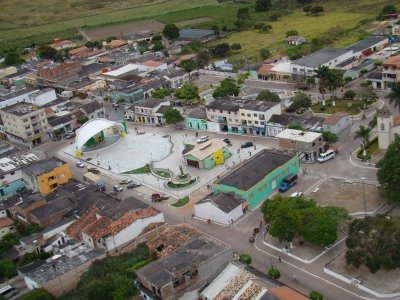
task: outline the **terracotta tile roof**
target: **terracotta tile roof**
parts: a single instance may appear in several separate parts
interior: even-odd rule
[[[263,75],[265,75],[269,74],[269,73],[273,67],[273,65],[265,64],[267,65],[262,65],[258,70],[258,74]]]
[[[180,57],[176,60],[173,62],[178,65],[182,62],[186,60],[190,60],[196,57],[198,55],[196,54],[188,54],[184,55]]]
[[[123,40],[112,40],[107,46],[110,48],[117,48],[123,46],[127,44],[127,41]]]
[[[84,46],[83,46],[75,49],[73,49],[69,51],[68,52],[69,55],[75,55],[88,52],[91,50],[88,47]]]
[[[57,41],[51,44],[50,43],[50,47],[54,47],[53,48],[65,45],[73,44],[74,43],[68,40],[60,40],[62,41]]]
[[[85,228],[82,229],[82,232],[95,239],[97,239],[102,236],[101,232],[107,232],[108,230],[108,226],[112,223],[111,219],[108,218],[103,216],[98,219],[85,227]]]
[[[273,295],[277,297],[280,300],[305,300],[310,299],[305,296],[294,290],[286,286],[281,286],[283,287],[276,287],[268,289],[268,292]]]
[[[393,122],[393,126],[397,126],[400,125],[400,116],[396,116],[398,117],[395,117]]]
[[[81,240],[81,234],[82,230],[90,224],[97,220],[96,215],[96,214],[99,209],[95,207],[94,207],[90,209],[77,220],[66,229],[67,234],[76,240],[79,241]]]
[[[76,72],[81,68],[81,64],[78,62],[65,62],[55,67],[46,68],[42,69],[39,70],[38,75],[40,77],[48,79],[53,79],[56,77],[61,77],[67,74],[71,73]]]
[[[383,65],[386,66],[391,66],[400,67],[400,55],[396,55],[398,56],[393,56],[389,58],[385,61],[384,61]]]
[[[153,61],[154,60],[149,60],[144,62],[141,64],[149,67],[157,67],[163,64],[163,62]]]
[[[5,218],[0,218],[0,228],[2,228],[12,225],[14,222],[11,218],[7,217]]]
[[[350,113],[341,112],[337,112],[325,119],[326,120],[322,123],[324,124],[329,125],[336,125],[342,117],[348,116],[349,114]]]

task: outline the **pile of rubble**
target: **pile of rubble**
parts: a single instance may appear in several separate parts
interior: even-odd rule
[[[179,224],[181,225],[168,226],[162,231],[158,237],[151,241],[147,244],[150,250],[155,252],[158,257],[162,257],[170,255],[172,253],[186,244],[189,239],[196,238],[203,236],[204,234],[192,227],[186,224]]]
[[[239,298],[239,300],[246,300],[255,299],[262,290],[262,285],[253,281],[252,281],[250,285],[242,294]]]
[[[252,279],[256,277],[255,276],[245,270],[241,270],[229,283],[229,284],[225,286],[223,290],[219,292],[217,296],[213,299],[216,300],[221,300],[232,299],[246,284],[248,282]]]

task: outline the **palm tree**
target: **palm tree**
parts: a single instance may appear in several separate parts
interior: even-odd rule
[[[390,99],[390,103],[391,105],[393,101],[394,103],[394,107],[398,107],[400,111],[400,82],[395,82],[397,83],[393,83],[391,87],[391,91],[388,96],[388,98]]]
[[[355,133],[354,139],[358,139],[358,138],[362,139],[363,155],[365,158],[366,156],[366,149],[369,142],[370,135],[371,131],[371,128],[361,125],[360,124],[359,131],[358,129]]]

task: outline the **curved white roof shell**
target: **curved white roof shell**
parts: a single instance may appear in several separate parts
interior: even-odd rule
[[[76,135],[75,141],[75,145],[78,150],[81,150],[86,142],[92,137],[102,131],[108,128],[116,126],[119,126],[121,131],[124,131],[124,128],[122,124],[105,119],[100,118],[96,118],[90,120],[83,124],[81,128],[77,130]]]

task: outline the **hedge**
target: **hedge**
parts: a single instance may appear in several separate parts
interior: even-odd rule
[[[241,254],[239,258],[239,262],[240,261],[248,265],[250,265],[252,260],[251,256],[247,254]]]

